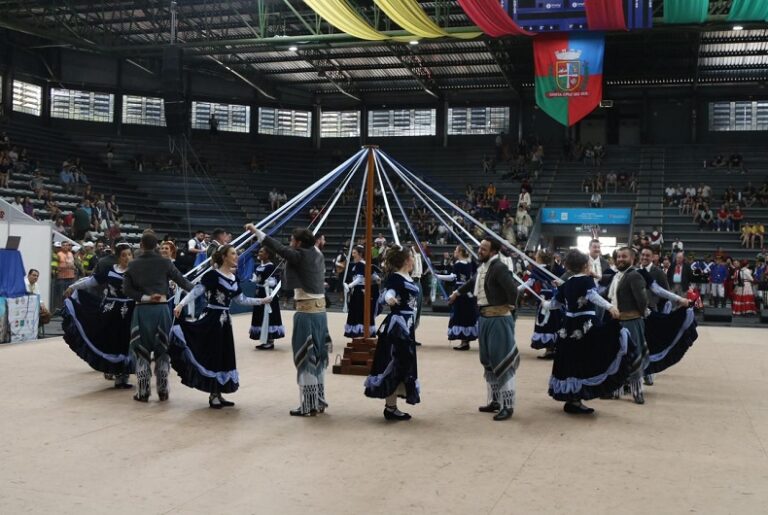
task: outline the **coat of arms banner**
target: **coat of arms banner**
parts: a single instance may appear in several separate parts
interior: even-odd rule
[[[537,105],[545,112],[563,125],[570,126],[578,122],[596,108],[602,99],[603,62],[604,50],[604,35],[592,33],[587,34],[561,33],[553,35],[540,35],[534,39],[535,79],[535,93]]]

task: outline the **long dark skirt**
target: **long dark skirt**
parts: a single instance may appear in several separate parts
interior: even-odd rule
[[[276,296],[270,304],[271,312],[268,317],[268,340],[275,340],[285,337],[285,329],[282,320],[279,300]],[[249,338],[253,340],[260,340],[261,336],[265,305],[258,305],[253,307],[251,323],[249,334]],[[257,292],[257,296],[265,296],[265,292],[261,291]]]
[[[448,326],[448,340],[472,341],[478,339],[478,321],[479,313],[475,297],[471,297],[465,294],[458,297],[451,307],[451,313]]]
[[[134,303],[121,301],[101,301],[96,297],[84,291],[79,291],[71,298],[65,299],[62,323],[64,338],[69,347],[93,369],[104,373],[117,375],[134,373],[135,366],[129,352],[131,325]]]
[[[179,375],[183,384],[191,388],[210,393],[232,393],[239,388],[239,376],[236,366],[235,352],[231,321],[228,311],[207,308],[201,318],[191,322],[181,321],[172,328],[169,352],[172,367]]]
[[[602,396],[608,396],[622,385],[636,367],[637,358],[635,349],[630,340],[629,331],[621,327],[618,323],[612,321],[600,326],[594,326],[579,339],[569,336],[559,338],[556,345],[556,352],[549,384],[549,395],[557,401],[570,401],[587,400]]]
[[[352,292],[348,304],[348,311],[347,320],[344,327],[344,336],[351,338],[359,338],[364,337],[364,331],[363,327],[364,321],[364,293],[362,287],[355,287]],[[378,288],[374,286],[371,296],[371,302],[369,307],[371,314],[371,323],[368,336],[373,336],[376,330],[375,320],[378,298]]]
[[[378,341],[371,371],[364,384],[365,388],[364,392],[367,397],[384,399],[395,393],[405,399],[408,404],[416,404],[420,402],[420,388],[418,376],[415,337],[413,323],[413,315],[389,314],[382,324],[377,335]]]
[[[544,311],[539,303],[536,316],[536,320],[531,339],[531,347],[535,349],[554,348],[558,337],[557,333],[562,324],[563,315],[561,310],[550,310]]]
[[[697,328],[693,308],[675,310],[668,314],[654,312],[645,319],[645,336],[648,347],[650,364],[645,368],[645,374],[652,374],[661,372],[679,362],[698,337]]]

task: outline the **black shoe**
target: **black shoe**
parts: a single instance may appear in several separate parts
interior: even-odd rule
[[[583,415],[590,414],[594,413],[594,409],[586,406],[581,403],[565,403],[563,408],[566,413],[572,414]]]
[[[653,375],[646,375],[645,377],[644,375],[643,381],[644,385],[650,386],[654,385],[654,382]]]
[[[116,383],[114,386],[115,389],[132,389],[133,387],[133,385],[129,383]]]
[[[546,350],[545,354],[537,356],[537,359],[546,360],[553,360],[555,356],[555,352],[554,351]]]
[[[417,341],[415,343],[416,346],[422,346],[422,343],[421,343]]]
[[[470,350],[470,346],[469,342],[463,342],[459,345],[453,347],[454,350],[459,351],[466,351]]]
[[[104,373],[104,379],[107,380],[114,380],[114,375],[112,374]]]
[[[169,397],[169,393],[167,392],[160,392],[158,393],[159,401],[168,401]]]
[[[494,421],[502,421],[511,418],[514,410],[511,408],[503,407],[493,418]]]
[[[267,343],[262,344],[254,346],[256,350],[273,350],[274,348],[274,343],[267,342],[269,343]]]
[[[225,400],[220,394],[218,397],[219,403],[220,403],[222,407],[231,407],[235,405],[235,403],[234,402]]]
[[[214,402],[214,400],[219,400],[216,398],[209,398],[209,408],[214,409],[221,409],[225,406],[222,403],[218,402]]]
[[[644,395],[642,391],[639,392],[633,395],[634,402],[637,404],[642,405],[646,402],[644,400]]]
[[[133,396],[133,400],[146,403],[148,402],[148,396],[142,396],[137,393]]]
[[[488,413],[492,413],[497,412],[500,410],[500,406],[498,402],[492,402],[488,404],[489,405],[479,407],[478,410],[479,412]]]
[[[309,411],[305,411],[300,407],[289,411],[291,412],[288,413],[292,416],[300,416],[302,417],[313,416],[318,412]]]
[[[410,414],[402,412],[398,414],[396,410],[392,410],[385,408],[383,413],[386,420],[397,421],[409,420],[412,418]]]

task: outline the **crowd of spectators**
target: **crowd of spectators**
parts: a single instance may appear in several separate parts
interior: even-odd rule
[[[544,165],[544,146],[535,138],[529,143],[525,138],[515,142],[506,134],[502,132],[495,137],[495,152],[492,158],[487,154],[482,157],[481,164],[483,174],[494,174],[501,173],[501,180],[517,180],[537,178]]]

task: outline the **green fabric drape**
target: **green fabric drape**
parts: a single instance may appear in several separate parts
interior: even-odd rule
[[[709,7],[709,0],[665,0],[664,5],[664,22],[671,24],[703,23],[707,20]]]
[[[768,21],[768,0],[733,0],[731,8],[727,18],[728,21]]]

